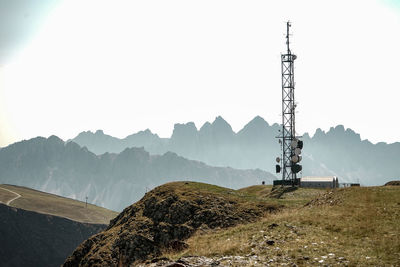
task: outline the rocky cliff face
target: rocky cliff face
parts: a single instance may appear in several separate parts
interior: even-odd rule
[[[237,191],[210,185],[192,182],[177,182],[163,185],[149,192],[138,202],[127,208],[111,222],[107,229],[82,243],[66,261],[63,266],[128,266],[136,262],[157,257],[165,249],[179,250],[186,247],[185,240],[200,228],[204,230],[227,227],[242,223],[253,221],[268,212],[275,211],[278,207],[261,201],[255,202],[244,197],[241,193]]]
[[[82,223],[59,217],[37,213],[0,204],[0,266],[19,266],[34,267],[39,266],[48,267],[58,266],[63,263],[66,257],[75,249],[77,245],[91,236],[105,229],[106,225],[101,225]]]

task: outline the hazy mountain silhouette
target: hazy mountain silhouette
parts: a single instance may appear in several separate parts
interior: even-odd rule
[[[159,137],[158,135],[151,133],[151,131],[147,129],[148,130],[143,131],[130,135],[123,139],[120,139],[104,134],[102,130],[99,130],[94,133],[89,131],[80,133],[80,134],[72,140],[78,144],[85,144],[86,147],[91,148],[90,150],[96,154],[103,154],[107,152],[112,153],[117,153],[122,152],[125,148],[130,147],[145,147],[150,150],[156,152],[156,154],[161,154],[166,152],[164,148],[167,142],[166,140]]]
[[[276,137],[281,126],[277,124],[270,125],[262,118],[257,116],[236,134],[227,122],[221,117],[217,117],[213,123],[207,122],[198,130],[193,122],[182,124],[175,124],[171,138],[160,138],[148,130],[120,139],[106,135],[101,132],[83,132],[72,140],[98,154],[108,152],[119,152],[127,147],[142,146],[152,154],[161,154],[168,151],[172,151],[184,157],[201,161],[214,166],[230,166],[234,168],[245,169],[259,168],[274,173],[275,158],[280,154],[280,148]],[[367,140],[361,140],[360,135],[349,129],[345,130],[344,126],[340,125],[325,132],[319,128],[311,138],[307,132],[304,136],[303,162],[303,175],[337,175],[341,182],[360,182],[366,185],[379,185],[400,176],[400,143],[387,144],[383,143],[373,144]],[[140,140],[135,136],[141,136]],[[106,142],[101,140],[108,138]]]
[[[162,155],[151,155],[142,148],[127,148],[118,154],[108,153],[97,155],[73,142],[65,142],[54,135],[48,138],[39,137],[13,144],[0,150],[0,184],[5,183],[25,186],[44,191],[76,199],[83,200],[88,196],[89,202],[115,210],[120,210],[140,199],[147,190],[164,183],[172,181],[185,180],[200,181],[230,187],[235,189],[255,184],[261,184],[261,181],[271,182],[274,178],[272,174],[259,170],[236,170],[231,168],[211,167],[201,162],[183,158],[172,152],[167,152]],[[98,132],[93,134],[99,138],[95,140],[110,140],[107,144],[102,144],[103,149],[113,143],[113,138]],[[152,137],[150,133],[143,132],[130,137],[130,140],[141,140],[142,136]]]

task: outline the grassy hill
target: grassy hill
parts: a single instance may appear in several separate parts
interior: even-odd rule
[[[284,190],[280,188],[274,190],[269,186],[256,186],[235,190],[194,182],[179,182],[165,184],[147,193],[143,199],[126,209],[112,221],[107,229],[84,242],[77,249],[67,260],[63,266],[107,265],[164,266],[175,263],[179,266],[264,266],[268,264],[272,266],[288,265],[307,266],[397,266],[400,262],[400,187],[396,186],[347,188],[332,190],[301,188],[297,190]]]
[[[296,264],[300,266],[319,265],[378,266],[398,266],[400,262],[400,187],[391,186],[377,187],[348,188],[331,191],[315,189],[301,189],[283,195],[281,199],[271,199],[271,201],[285,205],[284,209],[279,212],[267,215],[258,222],[240,225],[219,231],[206,233],[198,232],[187,240],[188,248],[179,252],[164,252],[164,256],[173,259],[181,258],[185,261],[194,263],[202,257],[184,258],[189,255],[203,256],[207,258],[210,263],[218,261],[222,266],[231,264],[235,266],[248,265],[258,266],[267,263],[272,265],[291,264]],[[240,190],[248,193],[258,198],[267,198],[271,192],[269,188],[258,186]]]
[[[155,258],[162,254],[162,250],[170,248],[181,249],[186,247],[185,240],[191,236],[197,231],[207,231],[211,229],[220,229],[254,221],[268,213],[274,212],[280,209],[279,205],[273,204],[257,198],[252,195],[227,188],[196,182],[175,182],[162,185],[150,191],[138,202],[128,207],[110,222],[109,227],[104,231],[83,242],[65,262],[63,266],[136,266],[138,261]]]
[[[107,209],[90,204],[86,206],[85,202],[75,200],[58,196],[53,194],[46,193],[28,188],[19,186],[2,184],[0,187],[0,202],[6,204],[11,200],[9,206],[40,213],[58,216],[85,223],[108,224],[110,220],[117,216],[118,213]]]

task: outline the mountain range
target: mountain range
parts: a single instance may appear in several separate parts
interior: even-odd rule
[[[151,155],[141,147],[125,148],[121,153],[105,153],[101,155],[97,155],[74,142],[66,142],[55,136],[47,138],[39,137],[15,143],[0,150],[0,183],[24,186],[74,199],[83,200],[88,197],[88,202],[114,210],[119,211],[138,200],[149,190],[161,184],[172,181],[187,180],[192,180],[222,185],[235,189],[255,184],[260,184],[263,180],[270,184],[275,177],[270,173],[260,170],[238,170],[227,167],[212,167],[198,161],[186,159],[172,152],[167,152],[161,155]]]
[[[89,131],[83,132],[71,140],[97,154],[109,152],[119,153],[128,147],[142,147],[153,155],[162,154],[170,151],[189,159],[198,160],[213,166],[230,167],[241,169],[260,169],[274,173],[275,159],[282,153],[276,137],[279,133],[281,126],[277,124],[270,125],[260,116],[255,117],[238,132],[234,132],[228,122],[219,116],[212,123],[206,122],[199,130],[192,121],[185,124],[175,124],[172,136],[168,138],[161,138],[148,129],[128,136],[122,139],[110,136],[99,130],[94,133]],[[400,142],[389,144],[382,142],[375,144],[361,139],[359,134],[350,129],[345,129],[344,125],[338,125],[325,132],[318,128],[313,137],[307,133],[303,135],[304,147],[302,153],[303,176],[317,176],[334,175],[338,176],[340,182],[358,182],[365,185],[381,185],[400,176]]]

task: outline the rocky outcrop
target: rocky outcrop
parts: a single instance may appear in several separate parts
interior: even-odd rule
[[[397,181],[391,181],[386,183],[385,186],[400,186],[400,180],[395,180]]]
[[[109,227],[104,231],[82,243],[66,261],[63,266],[128,266],[136,262],[157,257],[166,249],[179,250],[186,247],[184,241],[199,229],[203,230],[228,227],[255,220],[266,213],[277,210],[276,206],[261,201],[255,203],[246,199],[237,191],[200,183],[188,182],[177,182],[163,185],[149,192],[138,202],[124,210],[121,214],[111,221]]]

